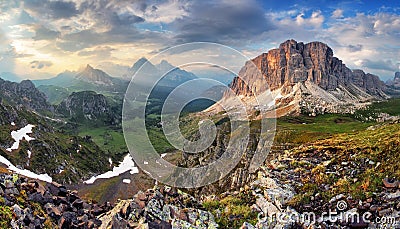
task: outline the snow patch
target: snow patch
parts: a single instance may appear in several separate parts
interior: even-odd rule
[[[163,153],[162,155],[161,153],[161,158],[164,158],[167,154],[168,153]]]
[[[29,150],[27,150],[28,157],[30,160],[31,156],[31,151]]]
[[[123,160],[118,166],[114,167],[112,171],[109,171],[100,175],[91,177],[89,180],[83,182],[86,184],[93,184],[95,180],[103,178],[108,178],[115,177],[119,175],[128,171],[130,171],[130,174],[134,174],[139,172],[137,166],[136,168],[133,160],[130,154],[127,154],[124,158]]]
[[[13,122],[10,123],[12,124],[10,125],[15,126],[15,123]]]
[[[15,166],[9,161],[7,159],[0,155],[0,163],[1,163],[5,164],[8,168],[10,170],[16,173],[27,177],[44,181],[50,183],[52,182],[52,178],[47,174],[39,174],[39,175],[33,172],[26,169],[20,169]]]
[[[131,180],[129,179],[123,179],[123,183],[130,184],[131,182]]]
[[[35,139],[27,135],[28,134],[32,133],[32,128],[36,126],[29,124],[28,125],[16,131],[12,131],[11,134],[12,137],[15,141],[11,147],[6,149],[6,150],[10,152],[19,148],[19,145],[20,141],[24,139],[29,142],[30,141]]]
[[[112,160],[113,159],[109,158],[109,163],[111,167],[112,164]]]

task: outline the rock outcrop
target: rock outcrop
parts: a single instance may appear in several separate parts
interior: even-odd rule
[[[94,69],[92,66],[88,65],[87,65],[85,69],[74,77],[83,81],[100,85],[113,85],[113,78],[107,74],[103,71],[98,69]]]
[[[395,75],[394,79],[393,80],[393,84],[396,88],[400,88],[400,72],[396,72]]]
[[[82,120],[103,121],[109,124],[113,124],[118,123],[120,118],[118,114],[119,114],[120,106],[114,104],[103,95],[97,93],[93,91],[82,91],[80,92],[74,92],[60,103],[56,108],[56,112],[62,114],[67,117],[77,120]]]
[[[60,185],[56,183],[48,183],[44,184],[35,180],[28,179],[14,175],[4,174],[0,174],[0,190],[1,202],[0,207],[1,211],[0,224],[1,228],[97,228],[101,225],[101,221],[96,217],[110,209],[110,204],[99,205],[86,202],[78,197],[76,191],[67,190],[65,186]]]
[[[276,99],[276,107],[284,111],[278,114],[283,115],[294,112],[298,113],[302,112],[311,113],[334,112],[332,113],[349,112],[359,104],[367,101],[388,98],[385,93],[386,85],[380,80],[378,76],[363,72],[362,70],[350,70],[343,62],[333,55],[332,49],[325,44],[320,42],[312,42],[306,44],[292,40],[288,40],[280,45],[278,49],[273,49],[261,55],[246,63],[232,83],[231,88],[236,95],[248,97],[253,94],[258,95],[264,92],[265,85],[260,85],[261,82],[267,83],[267,87],[272,91],[273,95],[280,95]],[[230,93],[226,93],[225,98],[232,96]],[[262,75],[264,81],[258,78]],[[254,73],[259,70],[261,74]],[[254,63],[257,68],[252,67]]]
[[[131,199],[119,201],[112,210],[98,217],[102,222],[101,228],[174,228],[178,229],[189,228],[218,228],[213,215],[209,212],[204,210],[200,202],[193,197],[175,188],[166,187],[155,187],[144,192],[140,191]]]
[[[76,191],[69,190],[64,186],[54,183],[44,183],[8,174],[0,174],[0,227],[5,228],[178,228],[218,228],[213,215],[203,209],[199,201],[184,192],[168,187],[150,189],[136,194],[133,199],[121,200],[113,206],[109,202],[101,205],[83,200],[78,195]]]
[[[30,80],[24,80],[19,83],[12,82],[0,79],[0,97],[5,100],[9,103],[16,106],[23,106],[30,110],[38,112],[53,112],[54,108],[47,103],[45,94],[39,91]]]
[[[388,88],[388,94],[392,97],[396,98],[400,97],[400,72],[396,72],[394,78],[387,81],[386,84]]]

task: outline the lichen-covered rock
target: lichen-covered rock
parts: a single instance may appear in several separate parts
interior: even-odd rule
[[[150,189],[145,192],[140,192],[136,194],[132,200],[122,200],[110,211],[99,217],[102,222],[101,228],[108,228],[112,225],[123,222],[127,228],[147,228],[174,228],[178,229],[191,228],[218,228],[218,226],[215,222],[214,217],[211,213],[203,210],[199,202],[193,197],[181,191],[165,186],[166,187]]]

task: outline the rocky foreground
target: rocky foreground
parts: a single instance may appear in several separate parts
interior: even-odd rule
[[[108,203],[101,205],[83,200],[78,197],[76,191],[67,190],[64,186],[54,183],[44,183],[39,181],[5,173],[0,175],[0,192],[1,196],[0,203],[0,228],[173,228],[218,228],[213,215],[203,209],[200,203],[191,196],[178,190],[167,187],[150,189],[145,192],[139,192],[131,199],[125,200],[121,200],[113,206]]]
[[[215,195],[198,195],[194,197],[180,190],[165,186],[155,187],[146,191],[140,191],[129,199],[120,200],[113,204],[106,203],[101,205],[79,198],[76,191],[71,191],[56,183],[46,183],[10,174],[5,171],[0,176],[0,228],[400,228],[400,123],[378,125],[356,133],[338,135],[286,151],[269,160],[255,175],[255,179],[235,191],[228,191]],[[195,193],[191,189],[186,192]]]
[[[288,184],[281,183],[282,173],[277,169],[262,167],[258,174],[258,178],[239,192],[225,193],[220,196],[202,196],[202,202],[179,190],[168,187],[157,187],[138,193],[131,199],[119,201],[113,206],[108,203],[101,205],[88,202],[79,198],[74,191],[69,191],[63,186],[53,183],[44,184],[35,180],[19,178],[15,175],[5,174],[0,174],[0,192],[2,196],[0,208],[0,228],[7,228],[240,228],[368,228],[400,228],[400,181],[384,179],[384,191],[377,194],[377,198],[371,198],[364,201],[358,201],[350,195],[342,194],[335,196],[328,202],[322,205],[322,198],[317,195],[313,202],[314,206],[305,203],[301,208],[304,212],[300,213],[291,205],[296,197],[296,188]],[[337,212],[337,214],[320,217],[321,208],[326,208],[327,212]],[[338,212],[338,203],[344,201],[349,204]],[[243,208],[239,200],[246,201],[250,208]],[[284,172],[282,176],[294,176],[292,171]],[[376,223],[377,218],[385,219],[385,223]],[[362,217],[368,210],[371,214],[366,219]],[[250,222],[242,220],[250,216]],[[213,214],[205,209],[212,209]],[[219,208],[224,205],[223,209]]]

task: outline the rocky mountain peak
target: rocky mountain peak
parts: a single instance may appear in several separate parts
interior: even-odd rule
[[[100,85],[112,85],[113,83],[112,79],[114,79],[102,70],[93,68],[92,66],[88,64],[84,70],[76,75],[75,78],[91,83],[94,83]]]
[[[397,89],[397,94],[399,93],[400,85],[400,72],[395,72],[395,76],[394,76],[393,80],[389,80],[387,84],[391,87],[395,89],[396,91]]]
[[[165,70],[169,70],[175,68],[174,66],[167,61],[166,60],[162,60],[157,66],[157,68],[161,70],[161,71],[165,69]]]
[[[35,85],[31,82],[33,81],[28,80],[24,80],[20,82],[20,87],[26,89],[34,89],[35,87]]]
[[[151,74],[158,70],[156,68],[156,67],[144,57],[141,58],[135,62],[129,70],[128,76],[129,75],[134,75],[142,66],[144,64],[147,62],[146,66],[142,69],[142,73],[143,72],[146,74]]]
[[[274,49],[260,55],[248,62],[241,70],[238,77],[233,80],[231,87],[236,95],[249,96],[255,92],[258,94],[264,92],[259,88],[268,88],[277,95],[281,97],[275,104],[285,110],[280,114],[307,112],[315,113],[315,107],[326,107],[319,112],[349,112],[348,107],[352,107],[356,104],[373,99],[380,99],[388,97],[385,93],[386,87],[379,77],[365,72],[361,70],[350,70],[341,60],[334,56],[333,50],[326,44],[317,41],[308,43],[298,42],[294,40],[287,40]],[[258,79],[253,66],[253,62],[261,73],[267,85],[259,85],[262,80]],[[344,109],[337,107],[346,107],[345,111]]]

